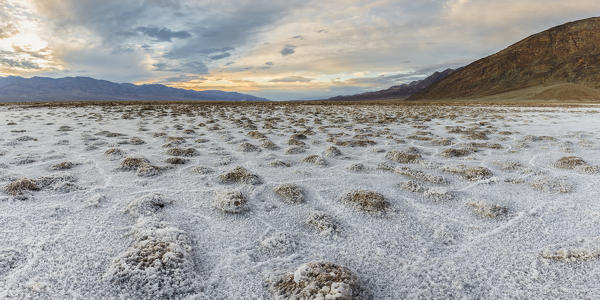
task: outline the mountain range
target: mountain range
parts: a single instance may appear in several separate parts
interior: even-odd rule
[[[600,17],[594,17],[564,24],[530,36],[497,53],[481,59],[454,71],[437,72],[423,80],[380,91],[336,98],[331,100],[376,100],[380,99],[437,100],[457,99],[526,100],[600,100]]]
[[[228,92],[217,90],[198,91],[174,88],[159,84],[153,84],[137,85],[129,83],[116,83],[104,80],[99,80],[88,77],[68,77],[55,79],[46,77],[38,77],[26,78],[14,76],[0,77],[0,102],[77,101],[152,101],[156,100],[165,101],[270,101],[266,99],[236,92]]]

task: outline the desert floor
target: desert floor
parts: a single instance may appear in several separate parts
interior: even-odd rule
[[[449,299],[458,298],[600,298],[600,175],[600,106],[574,107],[344,105],[204,105],[48,106],[0,106],[0,298],[113,298],[284,299],[288,297],[382,299],[427,298]]]

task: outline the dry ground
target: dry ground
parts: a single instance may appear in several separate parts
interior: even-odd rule
[[[599,201],[600,106],[529,102],[518,107],[515,103],[462,105],[457,102],[413,103],[388,101],[375,103],[204,103],[195,105],[155,103],[94,103],[2,105],[0,113],[0,298],[124,298],[275,299],[290,297],[346,299],[463,298],[600,298],[600,243],[597,232],[600,215]]]

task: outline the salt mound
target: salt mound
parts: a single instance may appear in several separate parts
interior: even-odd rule
[[[503,160],[501,161],[497,161],[491,162],[496,166],[497,166],[503,170],[506,171],[513,171],[518,169],[522,167],[522,166],[521,162],[514,160]]]
[[[389,206],[389,204],[381,194],[375,192],[364,190],[355,190],[345,195],[342,199],[343,202],[350,204],[354,207],[361,210],[369,212],[382,212],[386,210]]]
[[[413,180],[409,180],[401,183],[399,185],[400,188],[406,191],[413,192],[423,192],[425,191],[425,187],[421,184],[418,182]]]
[[[565,177],[555,177],[541,176],[537,176],[532,179],[529,183],[534,189],[545,192],[556,193],[569,193],[573,191],[574,187],[573,183],[569,179]]]
[[[26,193],[27,192],[40,190],[40,188],[35,182],[31,180],[26,178],[22,178],[14,181],[4,187],[4,191],[8,194],[14,196],[22,195]]]
[[[299,266],[294,273],[287,274],[277,281],[271,284],[270,291],[274,299],[336,299],[340,300],[345,299],[357,299],[359,296],[359,288],[358,277],[348,268],[331,263],[325,262],[310,262]]]
[[[281,184],[274,188],[274,193],[286,202],[291,203],[298,203],[304,201],[304,194],[302,188],[297,185],[293,184]]]
[[[556,245],[544,250],[540,254],[542,258],[556,261],[569,262],[574,262],[591,260],[600,258],[600,244],[598,240],[589,240],[583,239],[581,240],[560,245]]]
[[[269,163],[269,166],[278,168],[285,167],[290,167],[291,165],[290,163],[283,161],[279,160],[276,160]]]
[[[176,156],[183,156],[188,157],[195,156],[197,155],[197,151],[193,148],[171,148],[167,150],[167,154],[169,155]]]
[[[421,158],[421,155],[416,153],[412,153],[402,152],[395,150],[393,150],[387,153],[386,152],[385,158],[399,163],[414,163],[418,162]]]
[[[435,201],[445,201],[453,199],[453,195],[447,188],[443,187],[433,187],[424,191],[423,194],[425,197],[431,199]]]
[[[270,150],[277,150],[280,148],[276,144],[271,141],[267,139],[263,139],[261,145],[264,148]]]
[[[443,157],[451,158],[449,157],[463,157],[469,155],[473,152],[471,149],[461,149],[450,148],[446,149],[439,154]]]
[[[305,157],[303,160],[303,162],[311,164],[318,166],[325,166],[327,165],[327,161],[325,159],[318,155],[312,155]]]
[[[508,213],[508,208],[499,205],[493,204],[489,204],[481,202],[473,202],[475,201],[467,203],[467,205],[472,207],[477,215],[482,217],[493,218],[504,216]]]
[[[566,157],[563,157],[557,161],[554,165],[558,168],[567,169],[573,169],[580,166],[584,166],[589,165],[582,158],[574,156],[570,156]]]
[[[55,174],[53,175],[45,176],[35,179],[35,183],[42,189],[49,189],[54,191],[65,192],[69,192],[72,190],[82,189],[74,183],[78,180],[76,178],[70,175],[66,174]]]
[[[251,173],[246,169],[242,167],[237,167],[230,171],[219,176],[219,180],[223,183],[240,183],[251,184],[255,185],[262,184],[262,180],[256,175]]]
[[[271,255],[282,255],[290,253],[297,247],[297,243],[292,236],[286,233],[278,232],[262,240],[260,244],[263,251],[264,251]]]
[[[285,150],[285,154],[297,154],[304,153],[306,150],[302,147],[297,146],[293,146],[291,147],[290,147]]]
[[[366,168],[364,164],[360,163],[354,163],[347,166],[346,169],[353,172],[360,172],[366,170]]]
[[[69,161],[65,161],[54,165],[49,168],[52,170],[67,170],[72,168],[75,164]]]
[[[260,152],[260,148],[250,143],[246,142],[244,142],[238,146],[238,150],[242,152]]]
[[[129,157],[122,161],[119,170],[130,171],[136,170],[136,176],[147,177],[158,175],[162,172],[163,168],[158,167],[151,164],[146,158],[140,157]]]
[[[210,168],[202,166],[197,166],[199,167],[195,167],[191,170],[194,172],[203,175],[214,173],[214,170]]]
[[[165,198],[165,196],[159,193],[152,193],[154,194],[149,194],[142,197],[134,200],[130,202],[125,212],[126,212],[136,217],[145,216],[150,216],[156,213],[167,205],[171,204],[172,200]]]
[[[123,170],[127,171],[136,170],[140,167],[145,164],[149,164],[150,162],[146,158],[140,157],[129,157],[127,158],[121,162],[121,166],[120,169]]]
[[[113,260],[103,277],[114,284],[130,298],[179,298],[194,291],[196,286],[195,265],[193,259],[191,241],[186,233],[167,223],[148,218],[140,218],[132,230],[132,234],[135,239],[131,246]]]
[[[123,156],[124,154],[124,153],[121,149],[115,148],[108,148],[110,149],[106,150],[104,154],[110,159],[108,160],[115,160]]]
[[[325,235],[331,234],[337,230],[337,226],[335,221],[332,217],[321,212],[315,212],[310,214],[306,221],[307,224],[317,230],[320,234]]]
[[[215,198],[214,196],[213,206],[218,209],[224,212],[229,213],[239,213],[245,210],[247,205],[247,200],[240,191],[220,191],[215,193]]]
[[[337,157],[343,154],[342,153],[337,147],[331,146],[324,151],[323,155],[327,157],[334,158],[332,157]]]
[[[74,183],[78,180],[74,177],[66,174],[56,174],[54,175],[45,176],[34,179],[23,178],[14,181],[4,187],[4,191],[8,194],[14,196],[27,196],[30,192],[44,189],[58,192],[67,193],[76,190],[83,189]]]
[[[489,178],[492,176],[492,172],[488,169],[484,167],[477,166],[473,167],[469,167],[464,165],[456,165],[452,166],[443,167],[442,170],[448,172],[454,173],[459,175],[466,179],[471,181],[475,181]]]
[[[438,184],[442,184],[447,183],[445,178],[441,176],[432,175],[419,170],[413,169],[407,167],[399,166],[395,168],[389,166],[379,166],[386,169],[386,167],[390,170],[398,174],[402,175],[427,182]]]

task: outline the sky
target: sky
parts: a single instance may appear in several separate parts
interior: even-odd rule
[[[530,35],[569,21],[600,15],[600,1],[596,0],[342,0],[236,0],[0,0],[0,75],[65,77],[70,76],[86,76],[118,82],[159,83],[174,87],[198,90],[216,89],[241,92],[276,100],[314,99],[377,90],[423,78],[437,70],[459,67],[496,52]]]

